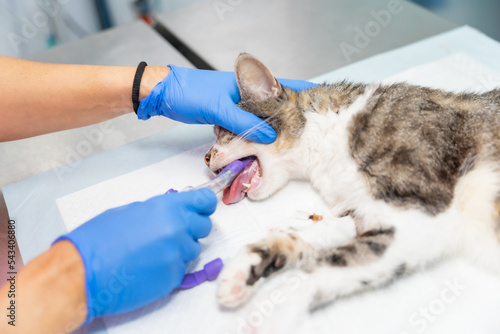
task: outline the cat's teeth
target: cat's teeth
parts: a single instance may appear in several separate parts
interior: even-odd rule
[[[250,188],[251,184],[249,183],[242,183],[243,186],[247,188],[245,189],[243,190],[246,191]]]

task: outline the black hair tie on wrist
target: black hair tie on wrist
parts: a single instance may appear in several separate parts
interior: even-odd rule
[[[145,68],[147,65],[147,63],[143,61],[141,62],[140,62],[137,68],[134,78],[132,90],[132,98],[133,108],[136,114],[138,110],[140,102],[139,99],[140,85],[141,81]]]

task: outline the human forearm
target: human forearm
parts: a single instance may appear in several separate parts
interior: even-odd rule
[[[16,314],[15,326],[10,325],[6,322],[10,319],[4,316],[0,324],[0,333],[69,333],[79,327],[85,320],[87,313],[85,289],[85,276],[84,267],[79,254],[73,244],[67,241],[62,241],[57,243],[47,251],[31,261],[21,270],[16,278],[16,296],[15,300]],[[9,286],[5,284],[0,290],[0,308],[5,311],[10,304],[8,296]]]
[[[104,66],[51,64],[32,62],[0,56],[0,120],[0,141],[14,140],[56,131],[89,125],[116,117],[132,111],[131,92],[136,67],[118,67]],[[169,67],[147,67],[143,77],[140,93],[141,98],[147,96],[156,83],[160,82],[169,72]]]

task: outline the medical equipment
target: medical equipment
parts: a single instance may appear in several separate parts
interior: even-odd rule
[[[181,192],[184,191],[199,189],[203,188],[207,188],[217,193],[221,191],[230,186],[237,176],[247,167],[253,162],[253,159],[245,159],[241,160],[237,160],[233,162],[228,165],[213,179],[196,187],[188,187],[181,190]],[[166,193],[173,193],[178,192],[173,189],[169,189]]]
[[[207,188],[216,193],[222,191],[229,186],[230,186],[237,176],[247,167],[253,162],[253,159],[246,159],[242,160],[236,160],[228,165],[213,179],[196,187],[186,187],[180,191],[186,191],[204,188]],[[206,264],[202,270],[185,275],[180,286],[181,289],[188,289],[198,285],[206,281],[211,281],[217,278],[222,269],[223,265],[221,258],[218,258]],[[177,190],[169,189],[166,194],[179,192]]]

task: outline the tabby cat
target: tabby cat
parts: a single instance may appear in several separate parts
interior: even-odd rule
[[[329,85],[324,84],[299,92],[283,87],[260,61],[248,54],[241,54],[236,61],[235,74],[241,97],[240,107],[266,120],[277,131],[277,140],[269,145],[253,143],[220,127],[215,127],[216,141],[206,157],[206,162],[214,172],[235,160],[250,157],[255,159],[250,181],[239,185],[251,200],[263,200],[275,193],[291,179],[308,179],[331,209],[332,215],[340,217],[348,215],[355,221],[357,236],[345,244],[321,245],[317,243],[326,230],[335,230],[335,219],[319,221],[306,229],[275,232],[260,242],[244,247],[225,268],[219,277],[217,299],[225,307],[236,307],[247,301],[258,286],[278,272],[292,268],[303,271],[307,281],[297,293],[309,310],[344,296],[384,285],[416,269],[451,255],[463,254],[485,267],[500,274],[500,88],[483,94],[465,93],[458,94],[401,83],[391,85],[350,83],[345,81]]]

